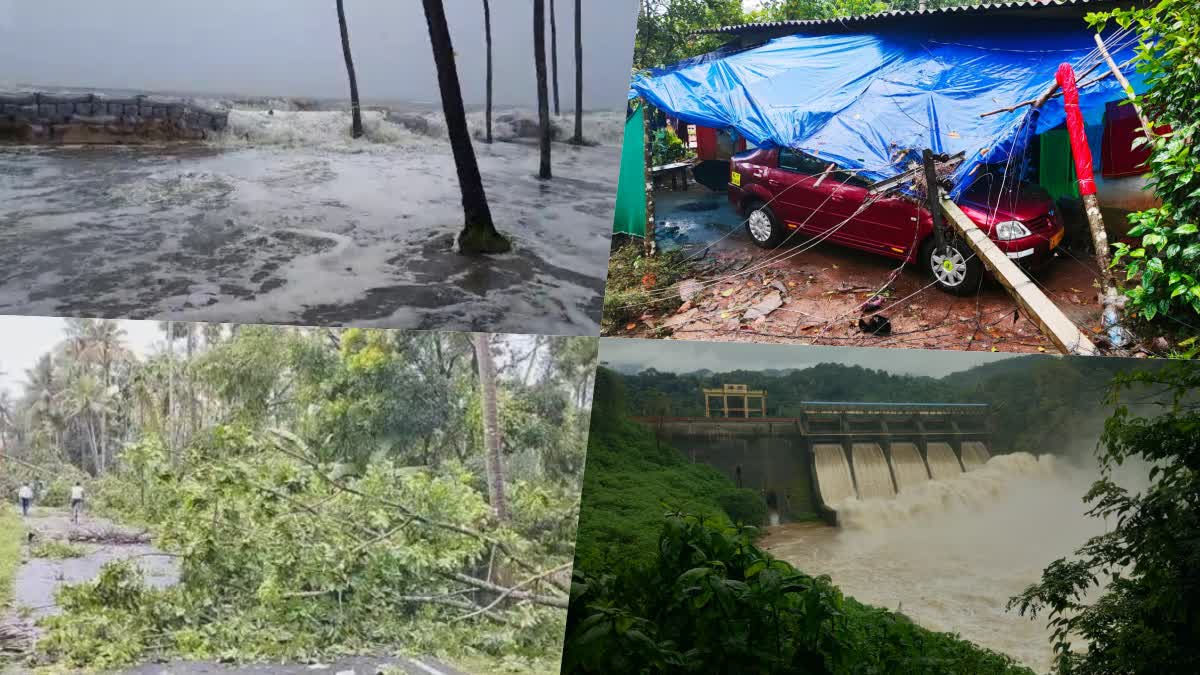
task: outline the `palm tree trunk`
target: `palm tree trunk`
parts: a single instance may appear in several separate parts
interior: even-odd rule
[[[493,78],[492,37],[490,27],[490,8],[488,0],[483,0],[486,48],[486,104],[485,108],[486,140],[489,144],[493,142],[492,124]]]
[[[560,110],[559,83],[557,61],[557,40],[555,0],[550,0],[550,13],[551,47],[550,51],[551,57],[551,69],[553,89],[554,112],[555,116],[560,116]]]
[[[454,57],[454,52],[442,0],[423,0],[439,84],[448,134],[455,162],[462,195],[465,223],[459,238],[460,251],[467,254],[482,253],[500,253],[510,250],[511,244],[495,230],[468,129]]]
[[[336,4],[343,52],[349,80],[352,110],[352,138],[359,138],[364,134],[363,129],[360,108],[359,96],[349,39],[348,30],[343,4],[343,0],[337,0]]]
[[[171,465],[176,467],[178,461],[176,443],[175,386],[174,367],[174,321],[167,321],[167,362],[168,370],[167,441],[168,452]]]
[[[539,178],[548,179],[552,178],[550,156],[551,130],[550,126],[545,51],[545,0],[534,0],[534,39],[535,65],[537,80],[538,107],[540,131],[540,155]]]
[[[481,391],[482,420],[490,504],[501,522],[508,521],[508,509],[505,488],[505,480],[497,406],[494,365],[488,342],[488,335],[483,333],[472,334],[477,360]]]
[[[583,103],[583,74],[582,63],[581,12],[582,0],[575,0],[575,14],[574,19],[575,41],[575,129],[572,142],[576,144],[583,144],[583,129],[582,125]]]
[[[195,436],[198,430],[197,411],[197,404],[194,381],[189,372],[196,346],[196,333],[197,325],[187,324],[185,373],[186,377],[187,404],[189,421],[187,438],[189,439]]]

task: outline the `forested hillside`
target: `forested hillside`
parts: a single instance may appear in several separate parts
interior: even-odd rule
[[[1114,375],[1128,368],[1121,360],[1030,356],[1005,359],[941,377],[890,374],[884,371],[828,362],[800,370],[701,372],[681,374],[648,369],[636,374],[622,376],[632,415],[704,416],[702,388],[734,383],[768,391],[767,415],[785,417],[794,416],[804,401],[914,402],[991,403],[994,422],[994,450],[1000,452],[1021,451],[1058,453],[1091,448],[1102,429],[1102,420],[1087,411],[1100,403],[1107,385]],[[1152,362],[1141,363],[1152,370],[1160,366]]]

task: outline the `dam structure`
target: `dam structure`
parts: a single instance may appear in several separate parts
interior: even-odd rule
[[[754,416],[766,407],[740,404],[707,408],[708,417],[641,416],[633,418],[653,430],[659,440],[678,449],[693,462],[705,463],[724,473],[739,486],[761,492],[774,516],[783,521],[807,518],[814,514],[836,525],[838,504],[849,499],[890,499],[929,480],[947,480],[983,466],[990,457],[991,416],[988,404],[960,403],[872,403],[811,401],[788,407],[793,417]],[[705,390],[706,401],[714,393]]]

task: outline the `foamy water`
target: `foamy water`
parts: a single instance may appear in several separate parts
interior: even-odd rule
[[[403,113],[406,126],[377,111],[364,111],[365,138],[351,139],[349,114],[342,111],[297,111],[278,108],[232,109],[227,131],[204,144],[145,147],[8,147],[0,159],[0,313],[291,323],[355,324],[408,328],[466,329],[573,334],[596,334],[606,271],[623,117],[619,112],[586,115],[585,137],[600,144],[591,148],[554,143],[552,181],[537,180],[538,153],[532,142],[514,137],[534,116],[524,111],[496,111],[495,144],[474,143],[495,223],[514,243],[514,253],[483,259],[462,257],[453,252],[453,239],[462,226],[461,196],[441,116],[426,112]],[[483,113],[468,115],[473,132],[482,134]],[[570,135],[572,117],[555,119]]]
[[[1046,564],[1070,554],[1089,537],[1104,531],[1104,522],[1086,516],[1082,497],[1097,474],[1062,463],[1053,457],[1018,453],[993,457],[980,467],[947,480],[930,480],[904,486],[896,497],[885,499],[845,499],[837,504],[840,528],[808,524],[775,527],[763,542],[773,553],[811,574],[829,574],[845,593],[865,603],[901,611],[922,626],[935,630],[961,633],[964,638],[1009,655],[1037,671],[1048,672],[1052,657],[1044,615],[1036,622],[1004,609],[1008,599],[1038,581]]]

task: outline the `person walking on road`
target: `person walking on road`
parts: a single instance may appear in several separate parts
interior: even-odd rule
[[[33,491],[28,482],[21,484],[18,493],[19,501],[23,517],[27,517],[34,497]]]
[[[77,481],[71,490],[71,500],[72,522],[78,525],[79,516],[82,510],[84,499],[84,491],[80,483]]]

